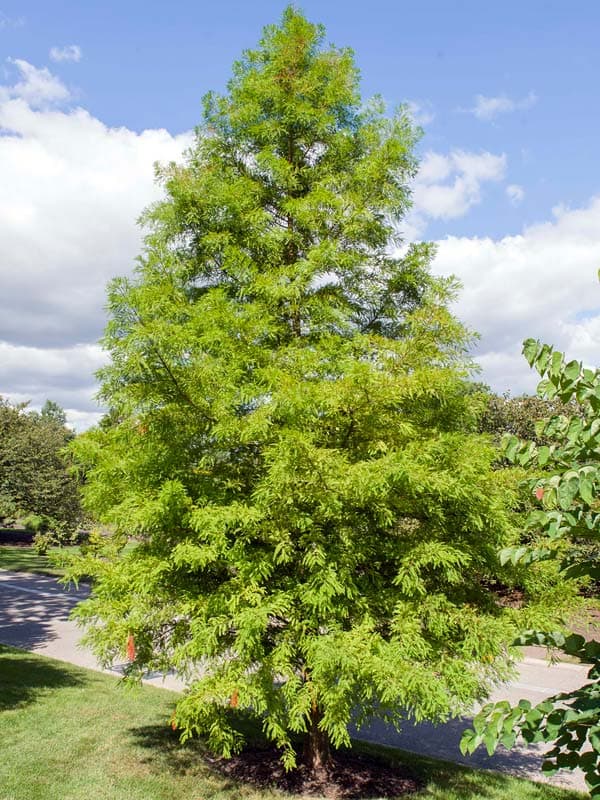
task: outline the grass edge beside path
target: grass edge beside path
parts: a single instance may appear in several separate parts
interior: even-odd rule
[[[285,797],[279,792],[240,784],[213,771],[200,741],[182,745],[166,724],[178,695],[168,690],[145,686],[134,690],[126,688],[112,676],[0,645],[0,723],[4,732],[0,768],[0,800],[116,800],[248,800],[263,800]],[[355,746],[360,753],[376,755],[408,767],[426,786],[420,792],[405,797],[423,800],[578,800],[586,795],[491,772],[480,771],[379,746],[359,743]]]
[[[65,574],[63,569],[53,564],[50,556],[54,554],[79,551],[78,546],[60,547],[50,547],[48,555],[39,555],[31,545],[23,544],[0,544],[0,569],[56,577],[61,577]]]

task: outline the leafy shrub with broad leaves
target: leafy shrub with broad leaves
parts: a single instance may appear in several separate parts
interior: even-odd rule
[[[600,370],[583,368],[579,361],[566,362],[563,354],[530,338],[524,343],[523,352],[529,363],[541,376],[537,394],[548,400],[571,404],[573,414],[558,413],[536,424],[536,436],[546,444],[521,440],[509,434],[503,442],[504,454],[509,461],[531,469],[530,490],[537,504],[527,519],[527,530],[538,534],[535,543],[504,549],[500,555],[504,562],[527,564],[548,559],[560,559],[564,577],[594,581],[600,578],[600,500],[597,495],[600,484]],[[600,797],[600,643],[575,634],[566,636],[559,632],[525,631],[515,644],[539,644],[558,649],[591,664],[587,683],[574,691],[559,694],[534,706],[524,699],[514,708],[507,702],[486,705],[474,719],[473,729],[466,732],[461,743],[462,753],[470,753],[483,743],[491,755],[499,743],[511,748],[520,734],[527,743],[544,742],[550,744],[542,769],[546,773],[581,767],[593,797]]]

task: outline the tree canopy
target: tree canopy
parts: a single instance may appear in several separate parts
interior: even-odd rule
[[[409,207],[418,132],[403,109],[389,116],[381,100],[362,103],[352,52],[324,45],[324,30],[288,8],[280,25],[267,27],[259,45],[235,64],[226,95],[205,97],[204,120],[184,163],[158,169],[166,198],[145,212],[146,239],[134,279],[115,279],[109,291],[110,317],[104,341],[112,361],[101,373],[103,398],[110,409],[110,423],[78,439],[75,452],[86,469],[88,506],[117,532],[101,554],[84,558],[70,573],[94,575],[93,595],[77,610],[92,644],[105,662],[122,657],[126,642],[136,641],[129,675],[174,668],[190,682],[172,720],[184,736],[204,732],[213,748],[227,754],[241,746],[242,736],[234,721],[242,711],[256,716],[290,768],[296,763],[296,738],[304,738],[306,759],[316,768],[326,760],[329,747],[349,743],[348,725],[379,716],[399,725],[406,718],[441,720],[460,711],[509,669],[506,643],[518,612],[498,601],[494,588],[511,573],[498,562],[498,549],[512,541],[510,470],[493,473],[493,446],[476,432],[477,400],[465,391],[470,335],[446,308],[454,286],[430,274],[433,246],[424,242],[401,248],[401,222]],[[139,545],[124,552],[119,549],[130,535]]]
[[[495,394],[489,390],[483,392],[486,398],[483,412],[478,424],[478,431],[492,434],[498,443],[507,434],[532,441],[539,445],[550,444],[542,438],[544,429],[540,427],[541,422],[553,416],[563,415],[574,416],[580,414],[581,410],[576,400],[572,398],[567,404],[556,398],[550,399],[537,395],[523,395],[512,397],[508,394],[500,395]]]
[[[18,513],[34,513],[52,518],[54,526],[64,527],[69,530],[74,528],[82,517],[77,479],[68,471],[68,460],[62,452],[74,433],[64,425],[64,412],[56,403],[46,404],[42,413],[29,411],[26,404],[13,405],[0,397],[0,516],[11,517]]]

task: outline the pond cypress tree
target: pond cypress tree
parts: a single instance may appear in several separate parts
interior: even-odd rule
[[[352,52],[323,45],[324,31],[290,8],[279,26],[267,27],[259,46],[236,62],[226,96],[206,96],[203,122],[184,163],[158,170],[167,196],[143,215],[147,234],[135,278],[114,280],[109,292],[110,318],[104,342],[112,358],[100,377],[111,420],[77,441],[78,456],[87,467],[87,503],[117,533],[99,556],[90,555],[72,571],[95,575],[93,595],[78,611],[97,653],[108,663],[136,643],[131,671],[174,668],[190,682],[172,720],[184,735],[206,733],[210,746],[227,755],[242,745],[235,717],[242,712],[256,716],[290,768],[296,763],[296,741],[303,738],[305,759],[316,770],[328,760],[330,749],[349,743],[348,726],[378,716],[399,724],[404,717],[439,720],[458,712],[507,669],[503,648],[513,611],[501,608],[488,588],[501,570],[495,553],[512,531],[506,511],[509,476],[492,473],[493,450],[474,430],[474,397],[465,390],[467,333],[446,308],[453,287],[430,275],[431,244],[400,247],[401,221],[410,206],[409,184],[416,170],[414,147],[418,134],[404,110],[387,117],[381,100],[362,104]],[[133,550],[118,551],[131,534],[140,542]]]

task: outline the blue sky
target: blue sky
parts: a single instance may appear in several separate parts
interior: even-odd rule
[[[408,99],[429,103],[436,116],[427,125],[422,148],[447,149],[454,147],[507,153],[510,180],[527,186],[527,195],[519,209],[498,201],[498,190],[469,216],[453,224],[452,233],[501,235],[546,217],[555,204],[578,205],[599,189],[595,164],[600,133],[600,104],[596,101],[600,71],[600,4],[593,1],[565,3],[536,1],[492,3],[437,0],[407,2],[373,0],[369,2],[306,2],[300,5],[310,18],[325,23],[329,41],[354,48],[361,71],[365,96],[380,92],[392,106]],[[232,62],[243,49],[255,45],[263,25],[280,18],[283,2],[113,2],[20,2],[1,3],[5,16],[24,23],[0,34],[0,62],[15,56],[37,65],[46,63],[51,45],[76,42],[84,52],[80,64],[58,64],[54,72],[77,90],[81,104],[110,127],[124,125],[133,130],[166,127],[172,134],[188,130],[199,122],[201,96],[209,89],[224,90]],[[500,115],[489,125],[458,109],[472,107],[476,95],[507,96],[518,102],[532,93],[537,97],[532,108]],[[428,234],[435,237],[449,233],[447,226],[435,225]]]
[[[498,391],[534,388],[518,361],[518,341],[522,334],[549,336],[584,360],[598,357],[595,338],[600,302],[593,265],[600,266],[600,213],[593,199],[600,194],[597,148],[600,141],[600,106],[598,102],[600,4],[595,2],[472,2],[373,0],[369,3],[305,2],[300,5],[311,20],[324,23],[328,41],[355,49],[365,97],[379,92],[391,106],[408,101],[426,131],[420,146],[424,169],[417,188],[409,235],[439,241],[438,271],[457,273],[466,287],[457,311],[483,335],[479,349],[485,377]],[[20,334],[17,325],[0,324],[0,394],[41,402],[49,394],[72,411],[71,420],[85,425],[94,420],[92,371],[103,358],[93,347],[103,323],[101,286],[110,275],[128,271],[140,239],[132,224],[142,206],[153,199],[151,161],[179,156],[200,116],[200,97],[209,89],[224,90],[234,58],[257,42],[263,25],[279,19],[284,3],[200,2],[36,2],[0,0],[0,166],[6,177],[0,190],[0,285],[3,277],[12,308],[47,287],[38,304],[48,317],[37,333]],[[78,195],[101,185],[101,200],[89,206],[83,228],[93,215],[93,228],[79,241],[50,218],[63,207],[63,219],[81,211]],[[26,220],[46,223],[47,241],[42,236],[22,264]],[[123,248],[114,248],[101,263],[85,249],[85,243],[103,242],[111,229]],[[69,286],[69,308],[51,300],[62,261]],[[69,363],[89,377],[76,388],[67,374]],[[49,173],[66,176],[51,204]],[[37,181],[31,166],[39,157],[45,165]],[[510,306],[510,314],[496,315],[496,305]],[[29,284],[14,277],[27,271]],[[57,318],[73,318],[66,328]],[[101,167],[105,147],[107,168]]]

